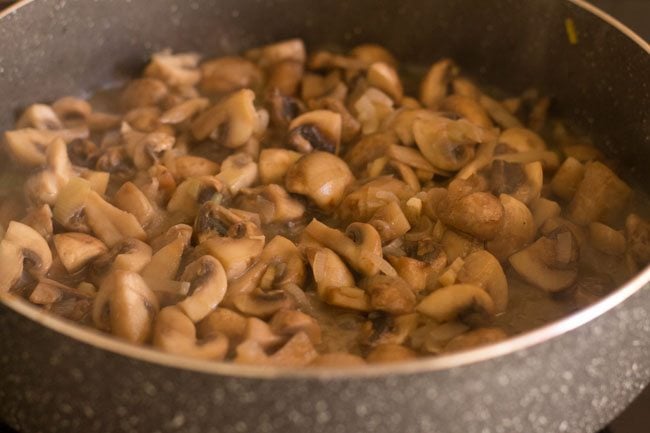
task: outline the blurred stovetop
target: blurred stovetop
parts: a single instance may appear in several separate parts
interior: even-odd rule
[[[650,41],[650,0],[591,0],[592,3],[602,8],[627,25],[647,40]],[[650,430],[650,385],[633,404],[601,433],[648,433]],[[0,423],[0,433],[18,433]],[[0,9],[14,2],[6,0],[0,0]]]

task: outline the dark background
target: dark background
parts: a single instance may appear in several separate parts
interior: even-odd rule
[[[644,38],[650,41],[650,0],[592,0],[592,3],[602,8],[631,28]],[[629,409],[610,425],[610,427],[602,433],[646,433],[650,432],[650,387],[628,408]],[[0,9],[14,2],[6,0],[0,0]],[[0,433],[12,431],[0,424]]]

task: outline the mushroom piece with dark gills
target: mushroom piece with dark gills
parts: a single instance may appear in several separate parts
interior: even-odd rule
[[[18,118],[15,129],[3,132],[8,156],[25,172],[7,187],[0,211],[0,296],[21,296],[47,310],[134,343],[150,345],[168,353],[206,360],[283,367],[357,367],[471,349],[529,329],[543,317],[527,322],[520,316],[545,300],[564,312],[596,301],[650,262],[650,222],[642,200],[616,172],[616,163],[550,115],[548,98],[531,91],[502,100],[465,77],[454,59],[440,59],[423,72],[417,96],[409,93],[414,87],[412,68],[403,68],[384,47],[366,43],[346,52],[319,50],[308,55],[302,40],[291,39],[223,57],[203,59],[198,53],[155,52],[142,75],[116,90],[116,101],[100,108],[93,100],[64,96],[51,104],[30,104]]]

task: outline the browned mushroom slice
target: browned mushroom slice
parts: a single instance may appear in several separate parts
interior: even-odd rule
[[[342,368],[363,366],[367,363],[359,356],[344,352],[333,352],[329,353],[323,354],[313,360],[309,366],[317,368],[322,367],[329,367]]]
[[[630,214],[627,218],[625,224],[626,235],[627,235],[628,250],[634,261],[640,266],[646,266],[650,261],[650,223],[636,214]]]
[[[501,160],[495,160],[492,164],[490,171],[490,177],[491,191],[496,195],[503,194],[507,194],[520,201],[527,204],[540,197],[543,184],[543,168],[541,162],[538,161],[526,164],[511,163]]]
[[[568,229],[561,229],[551,237],[542,237],[528,247],[510,256],[509,262],[521,277],[529,283],[549,292],[556,292],[568,288],[577,280],[577,262],[578,248],[574,237]]]
[[[230,345],[233,348],[243,341],[247,332],[248,320],[242,315],[232,310],[220,307],[218,307],[201,321],[197,324],[198,336],[208,339],[215,335],[222,334],[228,338]]]
[[[203,241],[197,248],[197,252],[203,254],[207,254],[219,260],[222,264],[229,280],[239,278],[250,266],[253,261],[258,258],[263,250],[265,240],[263,236],[235,238],[214,236]]]
[[[198,83],[201,77],[201,73],[198,69],[199,55],[196,53],[184,53],[172,54],[170,49],[153,54],[149,63],[145,69],[144,75],[148,77],[159,79],[172,87],[176,87],[193,86]]]
[[[284,178],[288,170],[296,161],[302,157],[300,153],[286,149],[268,148],[261,151],[259,156],[258,167],[260,182],[264,184],[284,184]]]
[[[548,220],[555,217],[559,217],[561,213],[561,208],[557,202],[543,198],[539,198],[532,201],[529,205],[535,226],[535,232]]]
[[[464,119],[452,120],[440,116],[428,119],[419,119],[413,122],[413,134],[416,143],[423,155],[435,168],[450,171],[457,171],[474,158],[476,144],[489,140],[490,136],[486,131]]]
[[[256,342],[252,340],[245,341],[237,347],[237,355],[235,359],[237,363],[264,365],[271,365],[283,367],[304,367],[308,365],[318,357],[318,353],[312,344],[308,336],[303,332],[299,332],[292,337],[283,347],[278,350],[272,355],[268,356],[261,346]]]
[[[471,349],[477,347],[505,340],[508,336],[504,331],[498,328],[478,328],[480,329],[473,330],[458,336],[454,338],[446,345],[445,350],[447,352],[452,352]]]
[[[50,206],[45,204],[41,206],[30,210],[21,222],[31,227],[47,240],[51,239],[53,232],[53,215]]]
[[[447,259],[446,254],[440,249],[435,252],[425,253],[420,259],[404,256],[386,256],[387,260],[395,269],[398,275],[408,283],[416,293],[420,292],[427,288],[433,288],[439,275],[447,264]]]
[[[196,333],[196,327],[190,318],[179,308],[175,306],[170,306],[162,309],[157,315],[153,331],[153,345],[169,353],[177,354],[201,359],[220,360],[224,359],[228,350],[228,338],[223,334],[216,333],[211,335],[209,339],[198,339]]]
[[[585,171],[585,166],[573,157],[567,157],[559,168],[553,177],[550,184],[552,192],[562,200],[569,201],[572,199],[584,177]]]
[[[302,312],[295,310],[280,310],[274,314],[269,323],[272,331],[278,335],[285,335],[289,336],[294,335],[299,332],[304,332],[315,346],[321,343],[321,330],[318,321],[312,317]]]
[[[490,193],[482,192],[476,192],[460,197],[456,194],[450,193],[437,204],[436,211],[439,219],[445,224],[469,234],[481,240],[487,240],[495,238],[499,232],[501,226],[504,213],[504,209],[499,199]]]
[[[170,293],[165,289],[173,285],[166,283],[175,280],[180,266],[182,256],[187,245],[187,240],[180,237],[178,237],[166,245],[157,250],[152,256],[151,259],[142,270],[141,274],[149,286],[157,295],[162,304],[167,302],[161,302],[167,297],[171,297],[172,300],[179,301],[178,297],[187,294],[185,289],[189,290],[189,284],[184,287],[179,283],[176,287],[180,288],[180,293]]]
[[[459,74],[459,70],[452,60],[448,59],[442,59],[431,66],[420,86],[420,99],[425,106],[429,108],[437,109],[442,101],[448,93],[448,88],[452,80]]]
[[[299,89],[301,80],[304,72],[304,64],[303,62],[287,59],[278,62],[270,66],[268,70],[268,76],[266,84],[267,88],[271,91],[277,90],[281,95],[295,95]]]
[[[441,101],[441,108],[465,118],[474,124],[483,128],[492,128],[493,124],[484,108],[474,99],[467,96],[459,95],[450,95]]]
[[[57,138],[46,148],[46,165],[45,169],[29,177],[24,186],[25,193],[31,203],[35,205],[46,204],[53,205],[56,201],[59,191],[66,185],[73,173],[72,165],[68,157],[67,148],[66,144],[61,138]]]
[[[264,290],[259,287],[248,293],[241,293],[232,297],[232,303],[237,310],[246,315],[263,318],[267,318],[272,316],[279,311],[283,309],[291,309],[295,307],[295,303],[294,299],[281,289]]]
[[[122,93],[120,99],[121,103],[126,110],[141,107],[154,106],[161,102],[168,94],[168,88],[162,81],[152,78],[141,78],[130,81]]]
[[[167,210],[171,212],[177,212],[184,216],[184,222],[189,223],[194,220],[201,205],[208,201],[213,201],[220,202],[223,197],[227,193],[226,188],[222,181],[213,176],[202,176],[200,177],[192,177],[185,180],[176,188],[167,205]]]
[[[95,326],[133,343],[144,343],[150,338],[154,318],[159,308],[157,299],[140,275],[131,271],[116,270],[103,280],[94,302],[92,316]]]
[[[346,195],[337,210],[339,217],[345,221],[368,221],[377,211],[391,202],[395,201],[404,202],[411,198],[416,193],[406,183],[392,176],[382,176],[374,179],[361,181],[350,188],[353,191]]]
[[[469,284],[458,284],[440,288],[426,297],[417,305],[416,310],[420,313],[429,317],[439,322],[443,322],[452,320],[468,309],[474,309],[490,316],[495,314],[495,307],[494,302],[488,293],[477,285]]]
[[[368,223],[375,227],[379,234],[383,242],[389,242],[402,236],[412,228],[397,201],[393,201],[377,210],[369,221]]]
[[[595,221],[613,224],[624,209],[632,195],[632,191],[629,186],[616,175],[613,171],[603,164],[596,161],[587,164],[584,176],[569,206],[567,215],[570,220],[580,225],[586,225]]]
[[[382,344],[377,346],[370,352],[366,358],[367,362],[372,363],[386,363],[401,362],[416,359],[417,355],[414,351],[404,346],[397,344]]]
[[[53,236],[53,242],[59,258],[66,269],[71,274],[79,270],[89,262],[108,251],[108,249],[104,243],[97,239],[87,234],[83,233],[68,232],[59,234]]]
[[[364,135],[349,149],[344,158],[353,172],[359,173],[366,169],[368,164],[372,161],[385,156],[389,148],[396,143],[396,139],[393,133],[376,133],[374,134]]]
[[[262,74],[258,67],[253,63],[241,57],[227,56],[206,61],[201,64],[201,69],[202,77],[199,86],[202,92],[210,94],[223,94],[245,88],[256,88],[262,82]]]
[[[504,272],[498,260],[491,254],[486,251],[478,251],[471,254],[464,259],[463,264],[457,275],[457,279],[460,283],[477,285],[482,288],[489,294],[493,301],[495,314],[505,313],[508,302],[508,283]]]
[[[173,241],[179,238],[183,240],[185,247],[189,247],[193,229],[191,226],[184,224],[177,224],[167,229],[166,232],[150,240],[149,244],[151,245],[153,252],[156,252]]]
[[[219,261],[213,257],[205,255],[187,265],[180,278],[181,280],[190,282],[190,291],[189,296],[176,305],[195,323],[203,319],[213,310],[219,305],[225,294],[227,286],[227,279],[225,270]]]
[[[53,219],[67,229],[73,231],[89,232],[91,230],[86,223],[85,209],[87,196],[91,193],[91,186],[89,182],[81,178],[73,177],[69,181],[60,191],[57,197],[53,210]]]
[[[304,63],[306,59],[306,53],[304,44],[301,39],[289,39],[249,50],[245,53],[246,57],[256,62],[262,67],[266,67],[284,60],[292,60],[298,62]]]
[[[365,347],[373,347],[384,344],[404,344],[416,328],[419,320],[418,314],[414,313],[404,314],[395,316],[384,312],[373,311],[368,316],[368,320],[364,323],[359,331],[359,342]]]
[[[340,257],[329,248],[308,248],[306,254],[312,268],[314,280],[317,288],[318,293],[322,298],[329,287],[351,287],[355,285],[354,277]]]
[[[164,124],[179,124],[193,118],[197,114],[209,106],[209,100],[206,98],[192,98],[181,103],[173,107],[161,114],[159,121]]]
[[[304,229],[305,233],[321,244],[331,249],[344,258],[356,270],[367,276],[377,275],[380,271],[388,275],[395,276],[397,272],[382,258],[381,239],[378,233],[371,225],[363,223],[352,223],[346,230],[347,236],[338,230],[329,227],[315,219]]]
[[[15,221],[11,221],[8,226],[0,245],[0,293],[9,291],[21,278],[26,263],[29,268],[29,272],[36,277],[46,274],[52,264],[52,255],[46,240],[37,232],[32,228],[24,224]]]
[[[336,207],[341,201],[346,188],[354,181],[354,177],[344,161],[331,153],[316,151],[303,156],[289,169],[285,178],[285,185],[288,191],[308,196],[319,208],[326,210]]]
[[[395,102],[399,103],[404,95],[402,84],[396,70],[389,64],[382,62],[377,62],[370,65],[367,72],[367,81],[369,86],[376,87],[390,96]]]
[[[233,208],[229,209],[218,204],[212,201],[206,201],[200,208],[194,224],[194,236],[198,242],[200,244],[212,237],[229,237],[237,239],[245,238],[260,239],[264,242],[264,236],[259,226],[260,222],[259,218],[257,214],[251,214],[255,217],[242,215],[241,210]]]
[[[492,239],[486,242],[486,248],[498,259],[502,261],[507,259],[511,255],[533,241],[536,232],[533,217],[529,209],[524,203],[509,195],[505,194],[501,194],[499,198],[504,210],[501,225],[496,236]]]
[[[271,184],[242,191],[235,202],[238,207],[245,210],[253,211],[259,213],[262,223],[265,224],[294,221],[301,218],[305,212],[305,206],[299,201],[291,197],[281,185]]]
[[[257,181],[258,175],[258,168],[257,164],[249,154],[243,153],[236,153],[226,158],[222,163],[220,172],[216,176],[228,189],[233,196],[237,194],[241,189],[249,187]]]
[[[457,321],[452,321],[439,324],[434,321],[426,321],[424,324],[413,331],[410,336],[411,346],[420,351],[432,354],[440,354],[445,350],[445,346],[454,338],[468,331],[469,327],[461,322]]]
[[[383,311],[395,315],[411,313],[415,309],[416,299],[413,290],[405,281],[398,276],[374,275],[374,276],[364,279],[361,286],[368,293],[370,300],[370,305],[373,310]]]
[[[30,128],[12,130],[4,132],[4,141],[11,156],[20,164],[29,167],[36,167],[44,165],[47,161],[46,154],[48,146],[57,139],[63,139],[66,143],[78,139],[85,139],[89,136],[87,128],[79,128],[67,130],[41,130]]]
[[[590,243],[598,250],[604,253],[612,255],[622,255],[626,250],[626,239],[622,232],[616,230],[604,224],[596,222],[593,222],[588,225]]]
[[[340,114],[329,110],[314,110],[303,114],[292,120],[289,126],[289,130],[288,143],[297,150],[303,153],[307,153],[317,150],[337,154],[339,149],[341,138],[341,131],[342,119]]]
[[[96,258],[92,264],[91,274],[96,280],[101,282],[101,278],[108,272],[116,270],[122,270],[140,273],[143,269],[150,261],[152,257],[152,251],[149,245],[137,239],[132,238],[128,238],[122,240],[116,244],[107,252]]]
[[[479,94],[478,99],[479,103],[483,106],[495,123],[496,123],[503,128],[508,128],[521,127],[522,123],[515,116],[510,113],[502,103],[484,94]]]
[[[393,55],[388,50],[382,46],[377,44],[372,44],[362,44],[355,47],[350,51],[349,55],[368,65],[377,62],[383,62],[395,68],[397,67],[397,62]]]

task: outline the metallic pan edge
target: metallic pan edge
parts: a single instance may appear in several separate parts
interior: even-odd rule
[[[290,377],[319,378],[354,378],[382,376],[388,374],[410,374],[454,368],[492,359],[534,346],[582,326],[622,303],[639,290],[650,290],[650,268],[649,266],[618,290],[597,303],[574,314],[545,326],[497,344],[460,353],[429,358],[393,365],[372,365],[361,368],[345,369],[326,368],[318,369],[292,370],[273,367],[240,366],[228,363],[206,362],[168,354],[149,348],[132,345],[88,328],[81,327],[64,319],[59,318],[23,300],[10,295],[0,295],[0,302],[22,315],[50,329],[95,347],[137,359],[166,366],[219,375],[251,378],[282,379]],[[583,0],[567,0],[577,6],[595,15],[623,33],[650,54],[650,45],[630,29],[608,14]],[[23,6],[35,0],[23,0],[0,13],[0,19],[13,13]]]

